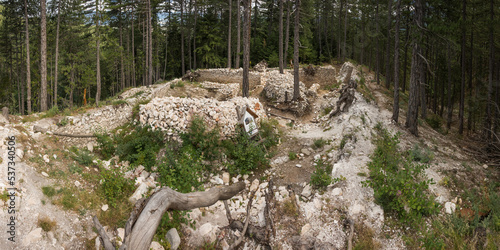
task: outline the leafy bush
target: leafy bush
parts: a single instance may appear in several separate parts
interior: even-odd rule
[[[57,106],[53,106],[52,108],[47,111],[46,112],[42,117],[43,118],[47,118],[56,116],[59,112],[59,110]]]
[[[102,167],[100,174],[102,182],[100,187],[110,205],[115,208],[116,208],[118,201],[127,197],[131,194],[134,189],[133,181],[129,179],[124,178],[120,172],[116,170],[112,169],[108,170]]]
[[[96,133],[95,136],[96,136],[96,140],[98,144],[98,150],[100,154],[104,159],[108,159],[112,157],[115,153],[116,149],[115,144],[115,142],[113,138],[107,134],[103,133],[104,134]]]
[[[429,114],[425,120],[429,125],[431,128],[435,129],[435,130],[440,128],[442,125],[442,118],[435,114]]]
[[[238,131],[235,137],[229,140],[224,141],[223,144],[226,151],[228,157],[233,160],[233,164],[229,164],[228,169],[231,174],[241,173],[244,174],[256,169],[261,166],[269,165],[269,160],[268,160],[264,151],[263,147],[256,142],[250,139],[247,133],[242,129],[238,126],[237,131]]]
[[[37,223],[40,228],[42,228],[43,231],[48,232],[55,228],[57,224],[56,222],[47,217],[40,217],[42,218],[38,218],[38,223]]]
[[[190,126],[187,132],[179,134],[183,142],[183,147],[190,146],[197,152],[197,155],[202,155],[204,159],[211,160],[215,160],[220,158],[220,154],[221,150],[219,130],[215,129],[208,131],[203,121],[200,117],[195,117],[191,122]]]
[[[136,126],[134,130],[127,134],[125,130],[120,135],[115,137],[116,153],[120,158],[121,161],[129,161],[131,165],[142,165],[149,171],[156,161],[157,152],[165,145],[164,141],[164,133],[160,130],[153,130],[148,126]]]
[[[414,222],[423,216],[431,215],[438,212],[439,206],[429,194],[429,185],[433,181],[426,179],[424,170],[429,166],[415,163],[410,159],[404,159],[398,149],[399,134],[392,136],[387,130],[377,126],[378,137],[375,140],[376,148],[368,165],[370,173],[370,179],[362,183],[366,186],[373,188],[376,202],[382,206],[385,212],[396,214],[402,221]]]
[[[331,164],[326,163],[321,159],[317,161],[316,162],[315,170],[311,176],[311,180],[310,183],[316,188],[323,188],[331,184],[333,180],[331,176],[332,168]]]
[[[78,148],[75,152],[75,154],[71,156],[72,158],[80,164],[85,166],[89,166],[93,164],[93,156],[89,151],[85,149],[82,149],[78,150]]]
[[[314,140],[313,148],[314,147],[316,149],[323,148],[327,143],[327,141],[322,138]]]
[[[263,118],[260,122],[260,126],[259,130],[262,138],[264,141],[261,143],[268,149],[278,144],[280,140],[280,137],[282,132],[277,128],[279,123],[276,119],[264,120]]]
[[[289,152],[288,154],[289,160],[293,160],[297,159],[297,153],[293,152]]]
[[[415,144],[411,150],[409,152],[410,159],[411,159],[414,161],[425,163],[429,163],[433,159],[434,155],[433,154],[430,150],[426,148],[422,149],[418,144]]]
[[[50,198],[54,196],[56,194],[56,190],[53,187],[49,186],[46,186],[42,187],[42,193],[48,197]]]
[[[168,146],[162,162],[158,165],[159,181],[162,185],[171,187],[171,188],[180,192],[191,192],[192,188],[197,189],[201,184],[200,179],[202,175],[204,168],[202,161],[203,158],[199,156],[195,149],[191,146],[187,146],[180,149],[174,149]]]

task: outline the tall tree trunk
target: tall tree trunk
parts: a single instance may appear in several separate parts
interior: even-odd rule
[[[40,0],[41,8],[41,42],[40,61],[41,63],[40,68],[41,84],[40,111],[47,111],[47,45],[46,22],[46,0]]]
[[[451,63],[451,47],[450,43],[448,43],[447,50],[447,96],[448,100],[447,105],[447,112],[448,110],[447,117],[447,128],[450,129],[452,121],[453,105],[453,101],[452,97],[453,97],[452,83],[452,79],[451,74],[452,74]]]
[[[131,38],[132,56],[131,60],[132,64],[131,66],[132,82],[132,86],[136,87],[136,80],[135,61],[135,45],[134,22],[134,11],[132,8],[131,27]]]
[[[100,64],[100,46],[99,21],[99,2],[100,1],[96,0],[96,39],[97,37],[96,44],[96,51],[97,49],[96,56],[96,78],[97,88],[95,102],[96,100],[96,106],[100,105],[99,104],[101,93],[101,85]]]
[[[61,3],[59,2],[62,0],[58,0],[58,7],[57,5],[58,10],[57,19],[56,34],[56,38],[55,57],[55,64],[54,83],[54,91],[53,106],[56,107],[57,107],[57,99],[58,93],[57,95],[58,87],[58,67],[59,47],[59,40],[60,20],[60,7]]]
[[[300,12],[300,4],[301,4],[300,0],[296,0],[295,3],[296,4],[295,9],[295,13],[294,34],[294,84],[293,101],[298,101],[299,97],[300,97],[299,80],[299,34]]]
[[[378,86],[380,83],[380,58],[379,39],[379,0],[376,0],[376,14],[375,18],[376,30],[376,34],[375,38],[376,42],[376,82]]]
[[[242,94],[243,97],[249,97],[249,71],[250,49],[250,40],[251,18],[251,4],[252,0],[244,0],[244,10],[245,14],[244,22],[244,26],[243,49],[243,71]]]
[[[26,36],[25,34],[26,40],[26,74],[27,94],[27,106],[28,114],[31,114],[31,81],[30,60],[30,53],[29,34],[29,30],[28,19],[27,8],[28,8],[27,4],[27,0],[24,0],[25,10],[25,28]]]
[[[194,7],[194,20],[193,37],[193,68],[196,69],[197,67],[197,61],[196,44],[196,36],[197,18],[197,14],[198,10],[197,6],[197,2],[195,0]]]
[[[148,63],[149,61],[148,70],[148,86],[153,84],[153,73],[152,48],[152,25],[151,21],[152,17],[151,12],[151,2],[152,1],[148,0],[147,5],[148,3],[148,21],[147,19],[148,28],[147,32],[148,36],[148,54],[149,58]]]
[[[181,36],[181,69],[182,75],[185,75],[185,65],[184,46],[184,21],[183,17],[184,5],[184,0],[180,0],[180,8],[181,22],[180,26]]]
[[[341,48],[341,44],[342,38],[341,40],[341,35],[342,27],[341,29],[342,23],[342,15],[343,11],[344,3],[345,0],[340,0],[340,5],[338,23],[338,56],[337,56],[339,61],[341,61],[342,57]]]
[[[346,46],[347,34],[348,14],[349,7],[348,4],[348,0],[345,0],[345,9],[344,26],[344,35],[343,40],[342,57],[342,61],[343,63],[346,59],[346,53],[347,55]]]
[[[287,0],[287,14],[286,25],[285,40],[284,59],[284,67],[287,68],[288,63],[287,59],[288,55],[289,41],[289,33],[290,15],[291,13],[290,0]]]
[[[229,4],[229,16],[228,41],[228,46],[227,63],[227,67],[230,69],[232,65],[231,64],[231,46],[232,46],[231,42],[232,20],[232,0],[228,0]]]
[[[465,50],[466,30],[465,26],[466,16],[466,0],[463,0],[462,30],[461,51],[461,66],[462,70],[461,79],[460,98],[459,115],[459,131],[458,129],[459,134],[463,134],[464,120],[464,109],[465,99],[464,101],[465,95],[465,74],[466,70],[465,59]]]
[[[404,93],[406,89],[407,70],[408,66],[407,68],[408,55],[407,57],[408,52],[409,40],[409,29],[410,27],[407,23],[406,28],[406,35],[405,44],[404,61],[404,65],[403,69],[404,69],[403,77],[403,81],[402,92]]]
[[[415,36],[413,39],[413,45],[412,60],[410,82],[410,88],[406,126],[412,135],[418,136],[418,109],[419,87],[423,78],[422,74],[424,74],[423,69],[423,64],[421,56],[421,50],[420,45],[421,39],[421,32],[423,13],[423,5],[422,0],[415,0],[415,15],[414,19],[415,23]]]
[[[124,52],[122,29],[122,19],[121,14],[122,16],[121,7],[119,7],[118,11],[119,11],[118,15],[119,29],[119,36],[120,56],[120,66],[121,78],[120,76],[121,89],[124,90],[125,88],[125,76],[124,61],[123,50]],[[119,3],[121,6],[121,1]]]
[[[236,57],[235,68],[239,69],[240,67],[240,55],[241,43],[240,45],[241,37],[241,15],[240,4],[241,0],[237,0],[237,40]]]
[[[391,34],[391,26],[392,8],[392,4],[393,0],[389,0],[388,3],[388,8],[387,27],[387,38],[386,57],[386,74],[385,85],[387,89],[389,89],[391,80],[390,78],[391,76],[390,57],[391,39],[390,40]]]
[[[473,96],[472,76],[473,62],[473,55],[474,51],[473,42],[473,33],[474,35],[473,29],[471,29],[471,33],[470,46],[469,50],[470,54],[468,69],[469,76],[468,80],[469,94],[468,105],[469,109],[468,110],[468,120],[467,118],[468,124],[468,131],[470,132],[472,129],[472,120],[473,113],[472,115],[473,107],[473,101],[471,97]],[[477,96],[477,91],[475,93]]]
[[[399,34],[400,14],[400,10],[401,0],[397,0],[396,13],[395,35],[394,58],[394,97],[393,114],[392,118],[397,124],[398,122],[399,110]]]
[[[490,14],[489,37],[489,68],[488,79],[487,96],[486,111],[486,115],[484,129],[484,134],[488,142],[491,142],[492,130],[492,110],[493,102],[492,104],[493,82],[494,58],[494,7],[494,3],[493,5],[494,0],[490,0]],[[498,95],[498,90],[497,93]]]
[[[283,73],[283,1],[285,0],[278,0],[279,2],[280,11],[279,16],[279,71],[282,75]]]

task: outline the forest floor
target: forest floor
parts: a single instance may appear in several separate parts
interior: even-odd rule
[[[258,85],[251,94],[260,99],[268,113],[278,114],[278,127],[283,133],[280,144],[271,150],[274,155],[270,160],[270,168],[256,172],[245,179],[249,187],[252,182],[259,184],[258,193],[250,219],[251,223],[262,225],[263,191],[272,179],[277,204],[273,209],[275,234],[269,245],[278,249],[347,249],[350,231],[349,220],[354,222],[354,246],[360,249],[401,249],[422,247],[420,231],[402,226],[392,214],[387,214],[375,201],[373,189],[362,184],[369,179],[368,164],[374,151],[375,126],[379,124],[393,134],[399,133],[399,146],[402,151],[416,151],[428,157],[426,175],[433,180],[429,191],[440,205],[440,213],[425,220],[430,228],[433,220],[462,214],[480,205],[471,197],[470,190],[478,190],[473,196],[488,197],[485,187],[499,182],[499,171],[477,161],[465,151],[464,140],[457,137],[453,131],[434,130],[424,121],[420,122],[418,138],[404,129],[406,96],[402,93],[399,124],[392,122],[392,93],[374,81],[373,73],[363,66],[357,66],[356,73],[364,82],[357,89],[354,103],[349,110],[331,118],[325,115],[325,110],[338,100],[338,90],[319,89],[309,114],[299,118],[290,113],[272,108],[260,94],[263,87]],[[129,89],[120,95],[121,99],[111,101],[99,108],[81,108],[71,113],[51,115],[12,116],[9,123],[0,123],[0,137],[16,136],[16,189],[16,241],[11,243],[5,229],[0,237],[1,249],[94,249],[98,244],[90,216],[97,215],[110,233],[118,235],[131,206],[109,207],[98,191],[99,181],[95,159],[91,159],[86,165],[72,157],[75,149],[85,148],[92,152],[97,145],[95,139],[58,137],[50,133],[55,131],[76,134],[92,134],[103,130],[110,131],[130,121],[135,105],[153,97],[172,96],[198,98],[215,98],[215,94],[195,84],[172,88],[171,84],[179,83],[178,79],[153,86]],[[187,226],[183,228],[181,247],[187,249],[208,247],[221,248],[240,234],[227,228],[228,223],[222,201],[210,207],[193,210],[190,214],[196,225],[196,230]],[[332,165],[331,176],[338,181],[322,189],[311,189],[310,182],[319,158]],[[10,188],[7,178],[9,150],[5,139],[0,150],[0,189]],[[463,239],[465,245],[494,246],[500,244],[498,234],[491,239],[488,231],[481,235]],[[230,201],[233,217],[245,217],[248,189]],[[0,201],[0,221],[4,230],[11,216],[8,208],[11,197],[4,192]],[[257,249],[263,247],[250,239],[246,239],[241,249]],[[261,73],[264,77],[276,69]],[[41,134],[36,127],[49,131]],[[297,195],[291,200],[290,189]],[[242,176],[230,176],[241,181]],[[334,65],[338,73],[341,65]],[[114,163],[123,167],[128,163]],[[157,243],[153,249],[162,249]]]

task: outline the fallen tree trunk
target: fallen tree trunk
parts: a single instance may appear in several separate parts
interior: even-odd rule
[[[164,213],[169,210],[188,210],[201,207],[206,207],[212,205],[220,200],[225,200],[229,199],[241,191],[245,188],[245,183],[239,182],[230,186],[219,186],[212,188],[208,191],[183,194],[175,191],[168,187],[165,187],[157,191],[146,200],[139,200],[131,214],[131,216],[127,222],[125,234],[122,245],[119,249],[147,250],[150,246],[159,224]],[[96,218],[94,216],[94,223],[100,235],[106,250],[115,250],[110,241],[104,230]]]

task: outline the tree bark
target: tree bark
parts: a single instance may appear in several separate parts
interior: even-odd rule
[[[282,75],[283,73],[283,1],[285,0],[278,0],[279,2],[280,11],[279,16],[279,71]]]
[[[24,0],[25,10],[25,15],[26,41],[26,68],[27,72],[26,73],[27,93],[27,106],[28,114],[31,114],[31,81],[30,60],[30,53],[29,34],[29,30],[28,19],[27,8],[28,8],[27,4],[27,0]]]
[[[342,38],[341,40],[341,35],[342,27],[341,29],[342,23],[342,15],[343,11],[344,3],[345,0],[340,0],[340,5],[338,23],[338,57],[338,61],[341,61],[342,56],[341,49],[341,44]]]
[[[252,0],[244,0],[244,10],[245,14],[244,25],[243,50],[243,71],[242,94],[243,97],[249,97],[249,71],[250,49],[250,40],[251,18],[251,4]]]
[[[229,4],[229,17],[228,34],[228,48],[227,61],[227,65],[228,69],[231,69],[231,56],[232,58],[231,51],[231,45],[232,47],[231,41],[232,21],[232,0],[228,0]]]
[[[448,96],[447,109],[448,113],[447,114],[447,128],[450,129],[452,121],[453,105],[453,98],[452,100],[453,93],[452,89],[451,64],[451,46],[448,42],[447,51],[447,98]]]
[[[121,14],[122,16],[121,7],[120,5],[118,11],[119,32],[119,36],[120,56],[120,68],[121,78],[120,76],[121,89],[124,90],[125,88],[125,77],[124,58],[123,53],[124,49],[123,42],[123,37],[122,33],[123,33],[122,23],[122,19]],[[122,4],[120,0],[119,4],[121,5]]]
[[[484,128],[484,134],[488,142],[491,142],[492,132],[491,134],[492,128],[492,105],[493,81],[494,59],[494,11],[493,4],[494,0],[490,0],[490,15],[489,36],[489,67],[488,80],[487,95],[486,112],[486,116]]]
[[[41,40],[40,63],[41,61],[40,68],[41,83],[40,104],[40,111],[47,111],[47,50],[46,17],[46,0],[40,0],[41,10]]]
[[[393,114],[392,118],[395,123],[398,123],[399,111],[399,34],[400,14],[400,10],[401,0],[397,0],[396,13],[395,35],[394,58],[394,97]]]
[[[423,5],[422,0],[415,0],[415,15],[414,19],[415,23],[415,36],[413,39],[413,45],[412,60],[410,82],[410,88],[406,126],[412,135],[418,136],[418,106],[419,90],[419,86],[421,86],[422,76],[423,72],[420,43],[421,42],[420,35],[420,27],[422,27],[423,9]]]
[[[149,0],[147,1],[148,7],[148,12],[147,14],[148,18],[147,23],[148,47],[148,58],[149,56],[148,63],[149,63],[148,68],[148,86],[153,84],[153,71],[152,52],[152,25],[151,21],[152,17],[151,12],[151,1]]]
[[[388,9],[387,26],[387,30],[386,59],[386,74],[385,85],[387,89],[389,89],[391,80],[390,78],[391,76],[390,57],[390,48],[391,42],[390,44],[391,38],[390,40],[391,34],[391,26],[392,8],[392,4],[393,0],[389,0],[388,3]]]
[[[241,50],[240,52],[241,47],[241,43],[240,45],[241,39],[241,15],[240,4],[241,0],[237,0],[237,42],[235,68],[239,69],[240,67],[240,56]]]
[[[230,186],[220,186],[214,187],[207,191],[203,192],[196,192],[184,194],[175,191],[168,187],[163,188],[153,194],[146,200],[142,199],[137,202],[126,224],[125,233],[121,249],[148,250],[164,212],[171,210],[188,210],[201,207],[208,207],[220,200],[227,200],[234,196],[245,188],[245,183],[239,182]],[[106,250],[115,250],[114,246],[112,245],[108,236],[96,217],[94,217],[94,223],[103,241]]]
[[[54,84],[54,91],[53,106],[57,108],[57,99],[58,93],[57,95],[58,87],[58,68],[59,48],[59,40],[60,20],[60,7],[61,3],[59,2],[62,0],[58,0],[58,4],[57,9],[58,7],[56,33],[55,62]]]
[[[461,83],[460,94],[459,115],[459,131],[458,129],[459,134],[463,134],[464,121],[464,117],[465,91],[465,79],[466,73],[465,75],[466,70],[465,59],[465,50],[466,30],[465,26],[466,16],[466,0],[463,0],[462,25],[462,29],[461,50]]]
[[[181,22],[180,26],[181,36],[181,71],[182,75],[185,75],[185,64],[184,47],[184,22],[183,15],[184,7],[183,9],[184,4],[184,0],[180,0],[180,8]]]
[[[378,86],[380,83],[380,58],[379,39],[379,0],[376,0],[376,13],[375,17],[376,33],[375,37],[376,43],[376,82]]]
[[[290,0],[287,0],[287,14],[286,25],[285,40],[284,59],[284,68],[287,68],[288,63],[287,59],[288,55],[289,41],[289,33],[290,15],[291,12],[290,7]]]
[[[300,0],[296,0],[295,13],[294,35],[294,91],[292,101],[298,101],[298,100],[300,96],[299,81],[299,34],[300,12]]]
[[[97,85],[96,98],[96,106],[100,105],[99,104],[101,93],[101,85],[100,64],[100,46],[99,21],[99,0],[96,0],[96,40],[96,69],[96,81]]]

